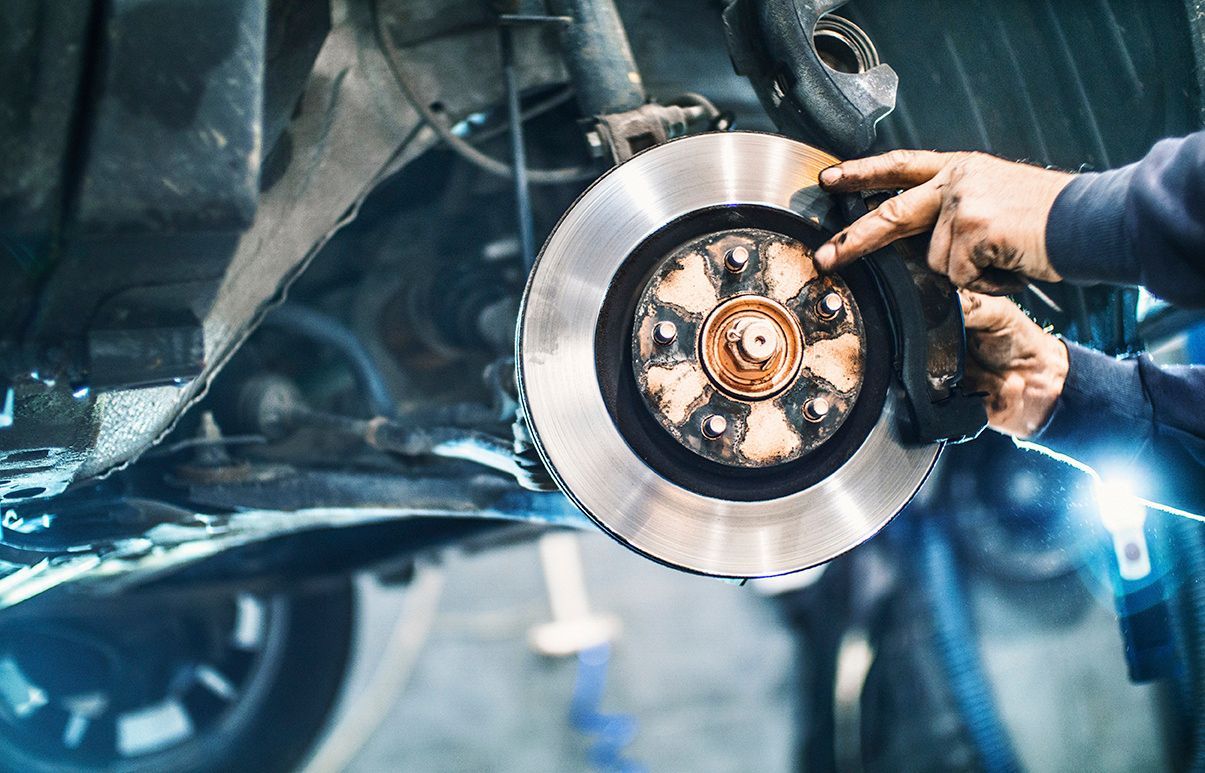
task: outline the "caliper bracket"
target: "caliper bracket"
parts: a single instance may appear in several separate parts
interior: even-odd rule
[[[924,258],[928,244],[927,236],[900,241],[866,257],[888,309],[895,345],[894,366],[905,393],[908,415],[906,425],[909,441],[920,443],[958,443],[975,438],[988,424],[981,393],[968,392],[962,381],[966,350],[966,339],[960,304],[955,287],[944,277],[928,269]],[[866,202],[860,195],[843,198],[842,203],[851,222],[868,211]]]

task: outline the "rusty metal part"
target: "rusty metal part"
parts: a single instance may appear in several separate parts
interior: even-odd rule
[[[865,355],[864,332],[856,302],[841,278],[816,272],[810,249],[795,239],[766,230],[747,228],[717,232],[690,241],[671,251],[654,271],[637,306],[633,332],[633,373],[646,406],[665,430],[681,444],[709,460],[737,467],[757,468],[790,462],[816,449],[835,433],[852,409],[861,386]],[[713,416],[724,420],[726,431],[709,435],[704,426]],[[676,331],[675,340],[664,344],[656,333],[669,325]],[[732,272],[733,256],[740,258],[741,272]],[[838,313],[823,312],[834,306]]]
[[[714,309],[704,323],[700,338],[701,363],[704,371],[717,387],[738,399],[753,400],[766,399],[781,391],[797,376],[802,358],[803,334],[798,320],[792,312],[771,299],[756,295],[741,295],[726,300]]]

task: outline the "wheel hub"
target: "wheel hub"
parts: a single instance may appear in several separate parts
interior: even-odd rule
[[[786,235],[747,227],[719,232],[688,241],[665,256],[644,288],[633,322],[633,374],[647,409],[678,442],[702,457],[736,467],[757,468],[790,462],[821,446],[842,425],[861,389],[865,357],[864,330],[858,306],[845,283],[839,277],[818,274],[809,248]]]
[[[744,295],[731,298],[715,308],[704,323],[700,343],[701,363],[704,371],[716,386],[735,397],[752,401],[770,397],[792,381],[798,373],[803,344],[802,331],[795,316],[779,303],[763,296]]]

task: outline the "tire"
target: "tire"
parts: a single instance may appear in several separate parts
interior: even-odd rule
[[[354,630],[354,594],[348,581],[321,590],[259,595],[247,591],[138,593],[110,598],[66,598],[14,610],[0,617],[0,766],[2,770],[142,773],[152,771],[291,771],[305,758],[332,710],[346,674]]]

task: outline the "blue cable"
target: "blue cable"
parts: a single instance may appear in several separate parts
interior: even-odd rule
[[[997,710],[988,679],[978,653],[969,610],[970,601],[960,584],[952,548],[938,517],[926,513],[919,523],[921,576],[933,621],[936,654],[967,732],[979,755],[984,769],[990,773],[1014,773],[1021,770],[1020,762]]]
[[[284,304],[274,309],[264,320],[264,324],[285,329],[312,340],[329,346],[338,351],[352,370],[355,378],[374,414],[391,418],[396,415],[396,405],[388,383],[369,350],[356,333],[338,319],[321,311],[296,304]]]
[[[578,659],[578,665],[569,714],[570,725],[580,733],[594,737],[594,744],[588,749],[588,759],[595,769],[612,773],[644,773],[648,769],[641,764],[624,758],[622,752],[637,735],[637,722],[633,716],[624,714],[604,714],[600,710],[605,684],[611,649],[609,644],[605,643],[580,652]]]

